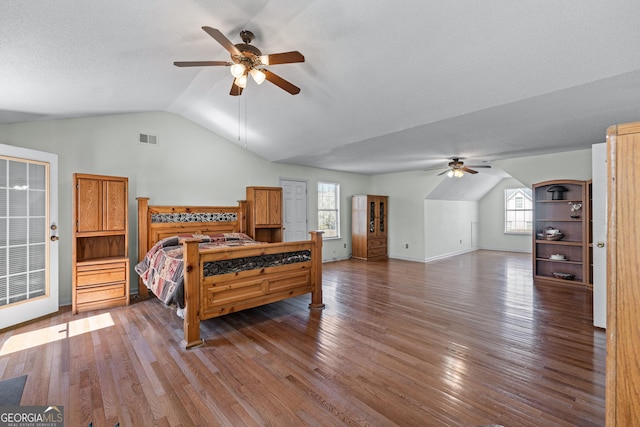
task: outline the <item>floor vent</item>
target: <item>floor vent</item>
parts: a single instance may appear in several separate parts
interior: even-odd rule
[[[158,144],[158,136],[156,135],[140,133],[139,136],[139,143],[148,145],[152,145],[157,146]]]

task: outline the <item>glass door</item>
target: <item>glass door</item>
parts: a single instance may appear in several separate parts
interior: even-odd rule
[[[36,318],[58,310],[57,178],[57,155],[0,144],[0,329]]]

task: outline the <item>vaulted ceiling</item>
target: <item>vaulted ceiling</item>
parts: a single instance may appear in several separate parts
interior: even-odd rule
[[[179,114],[269,160],[367,174],[426,169],[446,165],[448,157],[467,157],[472,163],[585,148],[603,141],[606,129],[611,124],[640,120],[640,9],[636,1],[553,0],[518,2],[503,0],[470,1],[266,0],[113,0],[100,2],[75,0],[37,1],[3,0],[0,21],[0,123],[146,111],[167,111]],[[305,63],[274,65],[269,69],[302,89],[295,97],[266,81],[261,87],[250,81],[241,97],[229,96],[232,78],[227,67],[177,68],[173,61],[229,60],[229,53],[201,29],[204,25],[219,29],[234,43],[240,43],[239,31],[249,29],[257,36],[252,43],[266,54],[298,50],[307,58]]]

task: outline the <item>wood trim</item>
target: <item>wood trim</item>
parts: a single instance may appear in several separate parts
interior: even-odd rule
[[[617,393],[616,392],[617,364],[616,343],[617,317],[615,313],[617,302],[616,252],[617,228],[617,196],[615,176],[616,172],[616,155],[617,151],[616,136],[617,126],[613,126],[608,129],[607,144],[608,177],[607,206],[607,297],[607,347],[606,370],[606,417],[608,425],[615,426],[616,420]]]
[[[184,346],[188,349],[200,345],[204,342],[200,337],[200,310],[201,288],[200,284],[201,272],[198,249],[199,239],[182,239],[181,242],[183,246],[184,254],[184,290],[185,294],[184,298],[186,310],[185,310],[183,326],[184,340]]]
[[[311,277],[313,290],[312,293],[312,300],[308,307],[315,309],[320,309],[324,308],[322,289],[322,255],[323,235],[323,231],[310,231],[311,237],[314,247],[312,254],[313,258],[312,263]]]
[[[138,247],[138,262],[142,261],[142,260],[148,251],[147,245],[148,239],[148,227],[146,224],[146,220],[148,213],[148,205],[149,197],[137,197],[138,205]],[[148,290],[139,276],[138,281],[138,294],[142,297],[148,297]]]

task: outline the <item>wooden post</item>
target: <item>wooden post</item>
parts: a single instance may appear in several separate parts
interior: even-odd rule
[[[186,349],[203,344],[204,341],[200,339],[200,281],[201,273],[199,258],[199,247],[200,239],[194,238],[188,238],[179,240],[183,246],[184,278],[184,295],[185,309],[183,326],[184,340],[184,344]]]
[[[317,309],[322,309],[326,306],[323,302],[322,289],[322,259],[323,231],[310,231],[311,239],[313,243],[312,255],[312,269],[311,274],[312,288],[312,300],[308,308]]]
[[[149,197],[137,197],[138,205],[138,262],[142,261],[150,248],[147,247],[148,243],[148,205]],[[148,297],[148,290],[139,276],[138,281],[138,293],[140,297]]]
[[[247,233],[247,201],[245,200],[240,200],[238,201],[239,207],[238,218],[239,228],[239,232],[243,233]]]

